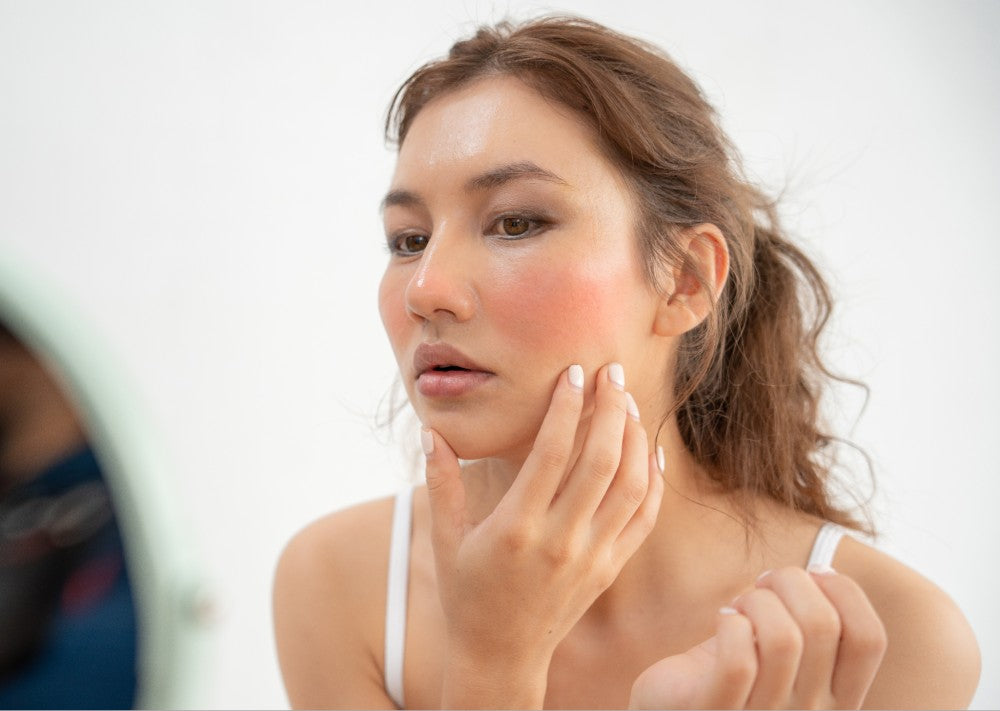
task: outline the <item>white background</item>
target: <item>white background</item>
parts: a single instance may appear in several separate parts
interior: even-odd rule
[[[0,2],[0,249],[17,257],[74,307],[146,408],[146,425],[157,436],[219,609],[197,699],[200,707],[280,707],[286,704],[273,651],[269,603],[272,569],[283,544],[302,524],[330,510],[393,491],[406,478],[401,433],[391,445],[372,423],[396,370],[377,315],[375,292],[385,257],[377,209],[394,161],[380,134],[384,110],[398,82],[479,22],[552,10],[581,13],[660,44],[694,75],[712,98],[754,175],[774,189],[786,189],[785,218],[824,266],[839,300],[828,349],[837,366],[871,385],[869,406],[850,435],[874,456],[878,485],[875,506],[884,548],[939,583],[964,609],[979,636],[985,670],[975,706],[1000,706],[998,466],[1000,201],[1000,2],[904,2],[770,3],[579,1],[560,5],[437,0],[414,2],[41,2]],[[838,421],[851,427],[861,398],[849,389],[840,392]]]

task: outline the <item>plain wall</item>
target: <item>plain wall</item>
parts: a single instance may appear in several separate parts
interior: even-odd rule
[[[832,410],[848,435],[873,455],[878,486],[874,505],[883,548],[934,580],[956,599],[978,632],[985,668],[975,707],[1000,707],[1000,654],[997,431],[1000,225],[1000,53],[996,49],[1000,4],[993,2],[568,2],[560,5],[436,0],[415,3],[253,2],[23,2],[0,1],[0,248],[36,272],[73,306],[146,407],[141,414],[160,442],[218,608],[199,706],[272,708],[286,705],[271,636],[270,587],[275,560],[292,532],[325,512],[394,491],[405,481],[409,431],[401,427],[393,444],[372,424],[396,372],[376,309],[376,287],[386,258],[377,207],[391,175],[393,156],[380,135],[385,107],[400,80],[479,22],[552,10],[580,13],[660,44],[691,72],[716,104],[752,175],[784,195],[785,220],[826,270],[839,302],[827,348],[836,367],[868,382],[868,407],[855,425],[861,395],[842,389]]]

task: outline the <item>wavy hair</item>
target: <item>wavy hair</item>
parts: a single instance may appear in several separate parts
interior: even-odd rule
[[[837,438],[825,431],[820,418],[820,397],[831,380],[860,384],[833,374],[822,360],[818,341],[833,308],[830,290],[815,264],[784,234],[774,202],[744,177],[739,156],[720,127],[717,115],[698,87],[661,49],[588,20],[572,17],[545,17],[522,23],[505,22],[479,28],[473,36],[455,43],[446,57],[425,64],[405,81],[393,98],[386,119],[386,140],[401,146],[415,117],[430,101],[487,76],[514,75],[545,97],[571,109],[593,128],[602,151],[620,171],[633,192],[639,209],[636,228],[647,278],[654,285],[665,264],[681,264],[685,258],[677,236],[686,228],[706,222],[718,226],[725,237],[730,256],[729,277],[712,313],[702,324],[682,337],[674,368],[673,411],[686,446],[710,478],[735,496],[748,520],[752,518],[752,501],[762,494],[788,507],[865,532],[872,532],[871,523],[837,502],[833,482]]]

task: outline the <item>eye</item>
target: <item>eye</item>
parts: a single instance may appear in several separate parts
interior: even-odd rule
[[[519,214],[502,215],[496,218],[491,227],[489,233],[503,239],[516,240],[534,236],[550,225],[549,221],[532,214]]]
[[[421,253],[426,247],[429,240],[428,236],[420,233],[406,233],[404,234],[391,237],[388,246],[391,253],[403,256],[411,256]]]
[[[531,226],[531,222],[528,218],[517,216],[519,217],[505,217],[500,222],[501,231],[506,235],[514,237],[522,236],[528,232]]]

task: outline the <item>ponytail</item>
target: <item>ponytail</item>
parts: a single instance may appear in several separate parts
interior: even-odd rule
[[[831,315],[832,298],[828,285],[809,257],[783,235],[772,203],[756,209],[763,218],[752,226],[752,264],[739,297],[737,288],[729,292],[722,313],[728,312],[728,323],[715,325],[719,330],[716,357],[676,411],[679,428],[685,443],[715,482],[736,493],[746,502],[745,510],[749,516],[751,501],[760,494],[791,508],[870,534],[872,526],[836,504],[830,494],[835,438],[823,430],[820,414],[821,395],[830,379],[859,384],[829,372],[820,355],[820,336]],[[761,205],[761,194],[747,187],[747,191]]]

